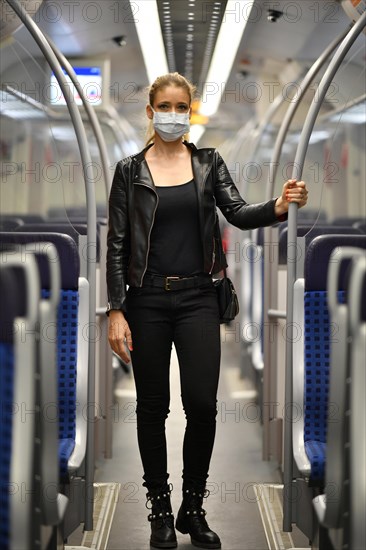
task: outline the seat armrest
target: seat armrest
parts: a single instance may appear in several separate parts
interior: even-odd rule
[[[305,450],[304,433],[304,418],[305,414],[304,391],[304,317],[304,295],[305,283],[304,279],[297,279],[294,284],[293,321],[295,327],[299,327],[300,337],[293,342],[293,397],[292,401],[295,408],[292,428],[293,438],[293,453],[296,464],[301,474],[306,478],[310,476],[311,470],[311,466]]]
[[[251,344],[253,340],[252,335],[252,314],[251,310],[252,296],[252,261],[251,257],[252,251],[252,246],[254,246],[250,238],[246,237],[242,243],[242,249],[246,251],[243,261],[242,268],[242,278],[240,286],[240,312],[241,326],[246,329],[241,331],[242,337],[247,344]]]
[[[259,245],[252,245],[256,247],[255,259],[252,268],[253,270],[252,275],[253,279],[252,284],[252,320],[254,328],[254,337],[252,341],[252,359],[253,365],[256,370],[263,370],[264,364],[262,348],[263,334],[263,271],[264,267],[263,262],[263,247]]]
[[[88,401],[88,382],[89,364],[88,341],[89,317],[89,282],[84,278],[80,276],[78,289],[79,295],[78,328],[77,351],[77,370],[76,393],[76,423],[75,446],[68,463],[68,470],[70,474],[75,473],[80,467],[85,457],[86,451],[87,433]]]

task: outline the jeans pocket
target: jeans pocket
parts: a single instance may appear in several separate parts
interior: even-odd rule
[[[200,287],[199,288],[200,294],[205,295],[214,295],[216,292],[216,290],[212,281],[211,282]]]
[[[141,287],[132,287],[130,286],[127,291],[127,297],[130,298],[134,296],[138,296],[142,294],[143,288]]]

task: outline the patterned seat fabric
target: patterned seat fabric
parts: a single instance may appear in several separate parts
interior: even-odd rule
[[[306,452],[311,464],[311,480],[323,480],[325,471],[328,401],[330,374],[330,355],[331,339],[336,338],[335,327],[330,325],[326,291],[307,291],[304,296],[305,348],[305,376],[304,385],[305,389],[304,404],[304,436]],[[338,299],[340,303],[345,303],[345,291],[338,291]]]
[[[57,348],[59,415],[59,451],[60,471],[61,479],[67,478],[67,468],[68,462],[75,445],[76,403],[77,350],[78,326],[78,292],[73,290],[62,290],[60,302],[58,310],[57,327]],[[50,292],[42,289],[42,297],[47,298]]]
[[[0,342],[0,412],[1,416],[0,421],[0,549],[7,549],[9,545],[10,515],[9,506],[10,468],[12,444],[12,421],[14,412],[13,409],[14,360],[13,345],[8,342]]]

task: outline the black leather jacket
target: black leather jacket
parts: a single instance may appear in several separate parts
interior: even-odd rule
[[[119,162],[116,168],[109,199],[109,220],[107,260],[108,309],[125,309],[126,284],[137,287],[142,286],[144,276],[147,266],[151,232],[158,203],[158,197],[145,157],[147,147],[142,151]],[[218,224],[217,205],[229,223],[241,229],[250,229],[270,225],[279,221],[275,214],[274,207],[276,199],[253,205],[247,204],[240,195],[222,158],[216,150],[207,148],[198,149],[192,144],[184,142],[192,151],[192,166],[197,192],[204,272],[210,274],[218,273],[227,265],[222,249]]]

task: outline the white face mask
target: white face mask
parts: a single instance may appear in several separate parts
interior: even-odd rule
[[[153,125],[155,130],[164,141],[170,142],[175,141],[190,131],[189,113],[178,114],[174,112],[156,112],[152,109],[154,114],[153,119]]]

